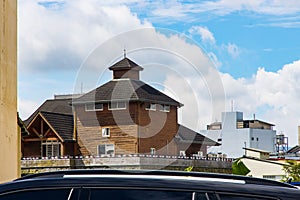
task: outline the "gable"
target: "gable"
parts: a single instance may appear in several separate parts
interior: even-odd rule
[[[23,138],[30,139],[37,139],[41,140],[52,139],[50,140],[56,139],[62,142],[69,141],[73,140],[73,131],[74,127],[73,122],[73,116],[71,115],[65,115],[57,113],[43,112],[39,112],[31,121],[27,128],[29,132],[29,136]]]
[[[72,105],[71,107],[72,98],[67,98],[69,99],[51,99],[47,100],[27,119],[24,122],[24,123],[27,127],[31,122],[37,115],[40,112],[49,112],[63,114],[72,115]]]

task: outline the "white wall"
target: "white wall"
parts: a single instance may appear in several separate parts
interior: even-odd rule
[[[264,176],[275,176],[275,180],[280,181],[283,176],[284,176],[283,165],[279,164],[275,163],[277,162],[266,161],[268,162],[252,159],[246,158],[242,158],[241,160],[246,166],[250,171],[250,173],[246,175],[249,176],[251,176],[259,178],[264,178]]]
[[[275,146],[276,131],[272,130],[260,129],[250,129],[250,145],[249,147],[271,152],[275,152],[276,149]],[[252,140],[252,136],[253,138],[255,140]],[[258,137],[258,142],[257,140]]]

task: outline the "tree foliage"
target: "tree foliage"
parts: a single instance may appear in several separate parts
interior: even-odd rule
[[[186,168],[185,167],[184,171],[191,172],[193,170],[193,166],[190,166]]]
[[[289,161],[286,161],[288,165],[283,166],[283,170],[285,171],[285,175],[282,180],[286,182],[290,181],[290,180],[294,182],[300,182],[300,162],[295,161],[291,160],[287,160]]]
[[[234,161],[232,165],[232,174],[241,175],[247,175],[250,171],[246,166],[241,160],[242,159],[238,159]]]

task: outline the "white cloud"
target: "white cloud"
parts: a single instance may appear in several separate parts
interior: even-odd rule
[[[289,64],[284,65],[282,69],[275,72],[268,72],[263,68],[258,69],[257,73],[250,79],[235,79],[227,74],[223,74],[222,77],[223,82],[226,93],[227,105],[228,111],[230,105],[229,101],[233,99],[235,103],[235,108],[240,111],[243,111],[245,116],[250,116],[254,113],[257,113],[257,118],[269,122],[274,123],[278,132],[281,131],[289,137],[289,144],[294,146],[297,142],[297,126],[300,125],[300,105],[298,104],[300,97],[300,84],[299,80],[300,72],[300,60]]]
[[[193,27],[189,29],[189,33],[192,34],[199,34],[201,38],[202,41],[204,42],[208,42],[212,44],[216,44],[214,43],[216,42],[212,32],[206,27],[200,26],[193,26]]]
[[[256,19],[258,15],[263,15],[267,20],[263,23],[255,25],[265,26],[288,27],[299,27],[299,23],[300,1],[296,0],[285,1],[271,0],[253,0],[249,1],[235,0],[217,0],[215,1],[197,1],[189,2],[180,1],[182,2],[174,1],[141,1],[143,2],[134,4],[142,5],[152,9],[152,15],[148,15],[148,17],[155,21],[162,21],[170,23],[170,21],[197,21],[203,21],[215,16],[225,16],[234,13],[246,13],[247,16],[251,16]]]
[[[46,2],[41,3],[37,0],[20,0],[18,5],[19,49],[19,68],[24,71],[33,70],[55,70],[65,68],[74,68],[79,67],[77,63],[81,63],[87,54],[97,46],[114,35],[137,28],[146,27],[151,27],[150,22],[143,22],[138,19],[136,15],[131,13],[130,9],[126,6],[121,4],[111,6],[106,2],[91,0],[85,1],[69,1],[71,0],[60,1],[60,9],[53,5]]]
[[[240,51],[237,45],[236,44],[228,43],[230,44],[226,45],[227,50],[230,55],[234,58],[238,57],[240,53]]]
[[[287,2],[283,1],[274,0],[268,1],[270,0],[253,0],[249,1],[235,0],[219,0],[215,1],[211,1],[191,2],[186,3],[184,2],[171,1],[171,3],[164,4],[164,2],[160,2],[160,4],[153,4],[158,7],[155,13],[159,15],[161,12],[161,8],[166,9],[179,11],[179,10],[183,13],[204,13],[211,12],[220,15],[224,15],[239,11],[250,11],[256,13],[274,15],[278,15],[295,14],[300,12],[300,2],[296,0],[291,0]]]
[[[216,55],[212,52],[208,52],[207,54],[210,59],[213,63],[216,68],[220,68],[222,65],[222,64],[218,59]]]
[[[57,92],[65,94],[73,90],[69,86],[74,84],[76,72],[89,53],[102,43],[116,35],[133,29],[147,27],[152,27],[151,23],[145,21],[141,21],[136,15],[131,12],[129,8],[120,1],[106,1],[86,0],[78,1],[68,0],[50,1],[28,0],[18,0],[18,59],[19,81],[30,81],[31,84],[18,84],[19,96],[19,106],[20,116],[24,118],[28,117],[29,110],[40,105],[46,98],[53,97],[53,94]],[[49,80],[49,82],[61,82],[60,86],[46,83],[42,84],[37,79]],[[124,40],[124,45],[117,51],[121,54],[126,43]]]
[[[300,125],[300,106],[299,102],[300,96],[300,60],[291,63],[284,65],[281,69],[276,72],[269,72],[262,68],[258,69],[255,75],[249,79],[243,78],[236,79],[228,74],[220,73],[220,77],[225,91],[225,98],[220,96],[211,96],[211,89],[217,90],[214,88],[208,88],[209,84],[206,83],[207,76],[203,77],[197,76],[182,77],[181,75],[172,75],[168,76],[164,84],[169,87],[173,86],[174,90],[177,95],[172,95],[178,99],[184,103],[184,107],[179,109],[180,118],[180,122],[194,128],[196,130],[205,129],[206,125],[220,119],[221,112],[232,110],[232,100],[234,110],[241,111],[244,113],[244,119],[252,119],[254,114],[256,114],[256,118],[274,124],[278,134],[283,133],[289,137],[289,146],[297,145],[298,126]],[[214,104],[212,101],[225,105],[216,111],[219,113],[213,113]],[[166,89],[166,93],[171,95]]]
[[[34,101],[30,100],[26,100],[19,98],[18,99],[18,112],[20,113],[20,117],[24,120],[25,119],[29,116],[38,108],[39,102]]]

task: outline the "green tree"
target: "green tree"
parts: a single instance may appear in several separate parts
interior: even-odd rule
[[[193,166],[190,166],[186,168],[185,167],[184,171],[191,172],[193,170]]]
[[[241,175],[247,175],[250,171],[246,166],[241,160],[242,159],[237,159],[233,162],[232,167],[232,174]]]
[[[297,162],[292,160],[287,160],[289,161],[286,161],[288,165],[283,166],[283,170],[285,171],[285,175],[282,180],[282,181],[286,182],[290,180],[294,181],[295,182],[300,182],[300,163]]]

